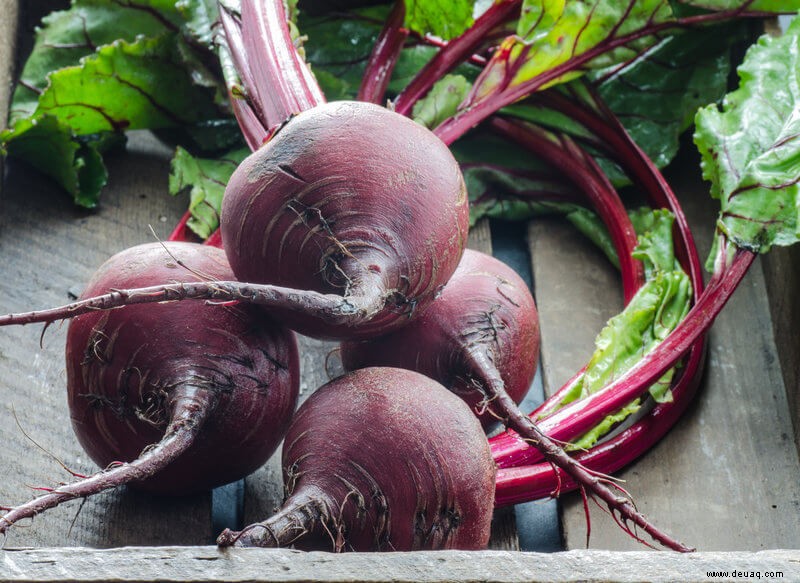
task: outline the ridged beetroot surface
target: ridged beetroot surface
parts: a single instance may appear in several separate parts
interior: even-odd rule
[[[238,280],[344,296],[358,316],[331,323],[321,322],[320,314],[300,306],[282,312],[280,317],[296,329],[313,336],[343,338],[375,336],[401,325],[417,310],[427,305],[455,270],[467,239],[468,207],[465,184],[458,165],[447,147],[426,128],[385,108],[362,102],[331,102],[303,112],[292,118],[270,141],[247,158],[233,174],[226,189],[221,218],[222,241]]]

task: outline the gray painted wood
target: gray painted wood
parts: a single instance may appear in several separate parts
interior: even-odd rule
[[[800,248],[795,246],[790,248],[775,248],[763,258],[764,273],[770,299],[770,305],[776,345],[786,388],[788,404],[793,423],[795,441],[800,447],[800,342],[798,342],[798,329],[800,329],[800,301],[798,301],[798,290],[800,290]]]
[[[77,553],[64,549],[47,549],[0,551],[0,580],[12,582],[62,583],[102,581],[111,583],[200,581],[244,582],[279,581],[423,583],[465,582],[550,583],[579,581],[596,583],[609,581],[638,583],[645,581],[656,583],[759,580],[764,581],[800,581],[800,551],[773,550],[754,553],[702,553],[687,555],[672,553],[577,551],[549,554],[491,551],[475,552],[453,551],[404,553],[337,554],[264,549],[230,549],[222,551],[214,547],[156,547],[82,551]],[[727,576],[709,577],[712,572],[727,572]]]
[[[762,269],[756,264],[713,327],[708,360],[708,370],[696,404],[666,439],[637,463],[619,474],[641,509],[653,522],[700,550],[753,550],[769,548],[800,548],[800,471],[773,334]],[[569,235],[569,228],[541,223],[530,228],[538,305],[541,314],[545,383],[555,388],[587,361],[592,339],[606,317],[621,306],[616,274],[602,258],[582,241]],[[700,182],[693,159],[687,159],[671,174],[705,258],[716,215],[706,189]],[[642,548],[618,529],[608,515],[593,509],[591,547],[617,550]],[[563,496],[563,523],[567,548],[585,547],[586,525],[578,494]]]
[[[146,134],[133,134],[127,154],[108,157],[110,180],[98,211],[80,210],[49,181],[10,159],[0,224],[0,303],[3,313],[61,304],[78,291],[96,267],[110,255],[129,246],[153,240],[149,225],[164,239],[181,214],[186,202],[166,195],[170,150]],[[0,504],[16,504],[31,497],[30,485],[50,486],[71,477],[48,455],[38,449],[17,425],[16,419],[33,440],[78,472],[89,473],[97,469],[82,451],[72,432],[65,400],[64,344],[66,325],[52,325],[44,337],[43,348],[38,347],[42,326],[4,328],[0,334],[0,377],[3,381],[0,408],[0,463],[4,476],[0,483]],[[209,495],[201,495],[177,499],[157,498],[123,489],[92,498],[82,506],[75,501],[33,520],[32,526],[13,528],[6,544],[17,546],[107,546],[169,544],[203,544],[211,541]]]
[[[19,0],[1,0],[0,5],[0,125],[5,126],[14,72],[17,40],[16,32],[19,14]]]

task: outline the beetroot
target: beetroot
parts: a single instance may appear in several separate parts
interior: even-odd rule
[[[479,549],[487,546],[493,507],[495,470],[481,426],[463,403],[441,385],[418,373],[394,368],[372,368],[352,372],[323,386],[300,407],[288,432],[283,451],[284,482],[288,497],[279,513],[264,522],[253,524],[240,532],[224,531],[217,540],[221,546],[296,546],[303,549],[405,551],[427,549]]]
[[[58,488],[10,511],[0,522],[0,533],[14,522],[70,499],[89,495],[125,483],[154,492],[178,495],[207,489],[242,478],[262,465],[276,448],[286,430],[297,399],[299,383],[299,363],[294,335],[251,305],[209,305],[198,302],[183,302],[169,305],[135,305],[121,309],[84,314],[71,320],[67,337],[67,370],[68,400],[75,434],[91,458],[106,471]],[[232,275],[222,250],[191,243],[145,244],[119,253],[99,268],[83,293],[89,297],[120,287],[145,285],[166,281],[188,282],[203,279],[230,279]]]
[[[305,334],[333,337],[375,336],[406,322],[408,315],[427,305],[456,269],[467,237],[468,209],[465,185],[458,165],[447,147],[427,129],[383,107],[361,102],[338,102],[319,105],[292,118],[270,141],[245,160],[233,174],[226,189],[221,218],[222,243],[238,280],[340,295],[354,315],[331,324],[320,323],[319,314],[295,308],[280,311],[280,318]]]
[[[467,249],[454,275],[434,304],[407,326],[388,335],[368,341],[348,341],[341,344],[342,361],[347,371],[370,366],[393,366],[418,371],[438,381],[465,400],[478,415],[485,426],[497,419],[490,412],[490,396],[487,391],[484,372],[474,368],[472,353],[484,353],[480,362],[489,361],[500,374],[507,394],[516,403],[521,402],[530,387],[537,367],[540,344],[538,317],[533,299],[526,285],[513,269],[491,256]]]

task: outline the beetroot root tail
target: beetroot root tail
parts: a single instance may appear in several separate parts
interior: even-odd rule
[[[7,513],[0,518],[0,534],[4,534],[15,524],[21,520],[32,517],[46,510],[71,500],[84,498],[124,484],[149,478],[167,466],[191,446],[214,407],[214,396],[209,390],[187,388],[180,389],[180,394],[173,398],[172,415],[171,421],[162,440],[142,453],[140,457],[128,463],[117,465],[75,482],[49,489],[43,489],[48,492],[16,507],[0,507]]]

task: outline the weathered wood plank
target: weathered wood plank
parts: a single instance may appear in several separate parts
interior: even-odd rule
[[[152,226],[160,238],[166,237],[187,203],[166,195],[170,150],[146,134],[133,134],[127,153],[108,157],[110,181],[98,211],[80,210],[48,181],[17,162],[9,161],[0,227],[0,295],[3,313],[61,304],[69,300],[69,294],[77,292],[97,266],[110,255],[131,245],[154,240],[148,226]],[[65,402],[64,345],[66,326],[54,325],[45,334],[43,348],[39,347],[40,326],[4,328],[0,334],[0,377],[3,381],[0,409],[0,461],[5,473],[0,485],[0,504],[16,504],[32,496],[30,485],[48,486],[70,479],[57,463],[27,439],[15,419],[34,440],[78,472],[89,473],[97,470],[81,449],[73,435]],[[7,540],[8,545],[66,545],[111,546],[149,544],[205,544],[211,539],[209,494],[177,499],[158,499],[124,489],[98,496],[81,505],[75,502],[53,510],[33,521],[33,526],[13,528]]]
[[[793,424],[795,441],[800,447],[800,344],[797,340],[800,327],[800,301],[798,301],[798,290],[800,290],[800,248],[796,247],[789,248],[775,248],[762,259],[767,287],[770,299],[770,305],[776,345],[786,388],[788,404]]]
[[[697,403],[665,440],[633,466],[620,474],[641,510],[657,524],[701,550],[751,550],[800,546],[800,524],[797,519],[800,502],[800,466],[793,440],[783,383],[777,359],[763,275],[760,267],[753,269],[713,327],[706,378]],[[537,298],[542,319],[543,357],[546,382],[554,388],[585,363],[600,321],[620,306],[615,273],[600,257],[587,264],[587,250],[580,250],[577,241],[570,240],[564,228],[551,229],[542,225],[531,228]],[[704,255],[708,250],[716,213],[706,188],[700,183],[694,161],[688,158],[671,175]],[[613,549],[641,549],[602,512],[593,512],[591,547]],[[563,521],[567,548],[584,547],[586,526],[578,495],[563,497]]]
[[[16,60],[17,36],[17,28],[19,17],[19,0],[1,0],[0,5],[0,126],[5,127]]]
[[[487,581],[513,583],[600,582],[612,581],[637,583],[644,581],[656,583],[752,580],[773,581],[800,581],[800,551],[776,550],[753,553],[702,553],[687,555],[672,553],[581,551],[548,554],[493,551],[474,552],[454,551],[404,553],[306,553],[282,549],[230,549],[222,551],[214,547],[161,547],[157,548],[128,548],[74,552],[64,549],[45,549],[0,551],[0,579],[11,582],[40,583],[106,582],[110,583],[158,581],[169,582],[194,581],[248,582],[277,581],[430,583]],[[710,576],[722,572],[726,575]]]

